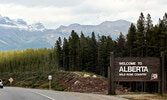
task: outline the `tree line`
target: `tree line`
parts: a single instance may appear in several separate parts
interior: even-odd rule
[[[110,53],[111,52],[113,51],[117,57],[124,57],[128,56],[133,57],[158,57],[160,56],[160,52],[163,51],[167,52],[167,12],[163,17],[163,19],[159,19],[159,23],[155,25],[154,26],[152,22],[151,15],[147,14],[146,18],[145,18],[143,13],[141,13],[137,21],[137,25],[132,23],[130,27],[126,36],[124,36],[121,32],[119,36],[116,40],[114,40],[109,36],[96,36],[94,32],[93,31],[91,36],[89,36],[85,37],[82,31],[80,36],[73,30],[70,35],[68,39],[64,38],[63,41],[60,37],[55,43],[56,55],[57,63],[59,67],[65,70],[72,71],[83,71],[92,72],[100,75],[107,76],[107,69],[109,65]]]
[[[56,67],[55,58],[56,56],[54,48],[50,49],[42,48],[38,49],[34,49],[18,50],[8,51],[4,51],[0,53],[0,71],[1,73],[6,72],[25,72],[32,71],[30,72],[40,71],[42,72],[47,71],[54,70],[58,69]]]

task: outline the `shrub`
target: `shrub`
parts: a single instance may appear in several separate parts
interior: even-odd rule
[[[40,88],[48,89],[49,87],[49,83],[46,83],[42,85],[41,84]]]
[[[56,81],[55,80],[52,84],[52,89],[56,90],[57,91],[63,91],[67,88],[66,87],[64,84],[60,84]]]

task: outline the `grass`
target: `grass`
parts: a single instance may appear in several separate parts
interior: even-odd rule
[[[132,95],[145,94],[150,94],[146,92],[128,92],[123,94],[124,95]]]
[[[147,99],[141,99],[130,97],[125,97],[126,99],[133,100],[149,100]]]
[[[167,94],[162,94],[164,95],[159,94],[152,96],[145,96],[152,99],[154,99],[167,100]]]
[[[128,94],[128,95],[133,95],[128,97],[128,96],[124,96],[124,98],[129,99],[129,100],[167,100],[167,94],[160,95],[160,94],[154,94],[154,95],[151,95],[149,96],[149,95],[142,95],[143,93],[132,93],[132,94]],[[139,95],[138,97],[135,96],[133,97],[134,94]],[[146,94],[148,94],[147,92]],[[145,93],[144,94],[145,94]]]

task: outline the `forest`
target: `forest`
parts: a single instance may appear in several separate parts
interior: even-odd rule
[[[55,44],[55,47],[50,49],[43,48],[34,50],[34,49],[21,50],[5,51],[0,53],[0,72],[15,72],[38,71],[47,71],[54,70],[77,71],[83,71],[95,73],[103,76],[107,76],[107,70],[109,63],[110,52],[114,52],[115,56],[118,57],[159,57],[161,51],[167,52],[167,14],[166,12],[161,20],[160,18],[156,25],[153,25],[152,19],[150,14],[147,14],[146,19],[143,13],[141,13],[137,21],[137,24],[132,23],[126,35],[123,35],[121,32],[117,39],[112,39],[112,36],[101,36],[93,32],[92,32],[91,36],[84,36],[83,32],[79,33],[79,34],[72,30],[71,35],[67,38],[63,38],[63,39],[59,37]]]
[[[38,71],[43,72],[45,71],[56,70],[55,63],[55,57],[56,57],[54,48],[51,49],[41,48],[40,49],[33,50],[35,49],[18,50],[8,51],[4,51],[0,53],[0,71],[1,73],[6,72],[24,72],[33,72]]]

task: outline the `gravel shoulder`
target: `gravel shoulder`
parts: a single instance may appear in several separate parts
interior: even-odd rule
[[[97,94],[93,94],[89,93],[91,94],[85,93],[81,93],[69,92],[65,92],[65,94],[75,97],[80,100],[129,100],[124,98],[123,98],[116,95],[117,96],[107,95]]]

